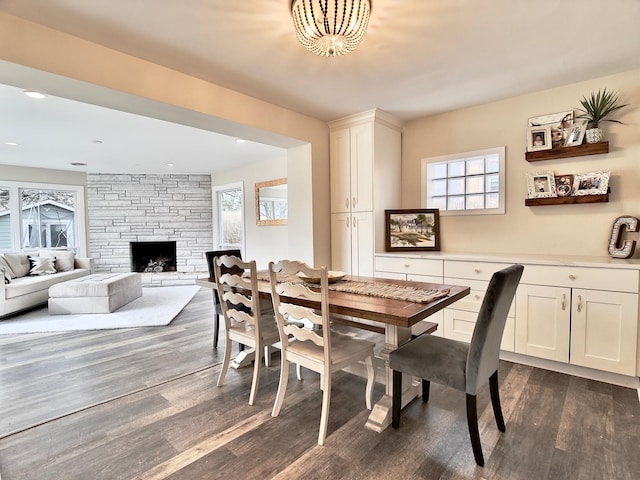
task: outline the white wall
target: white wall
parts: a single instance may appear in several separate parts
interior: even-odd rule
[[[221,185],[243,182],[244,190],[245,253],[243,257],[247,260],[256,260],[258,269],[267,269],[269,261],[288,257],[288,247],[289,225],[276,225],[258,226],[256,222],[255,199],[255,183],[278,179],[287,177],[287,158],[257,163],[212,175],[212,190]],[[215,238],[219,238],[216,231],[217,225],[213,224]]]
[[[403,189],[402,208],[417,208],[421,206],[421,159],[506,145],[506,215],[440,217],[442,250],[452,252],[544,254],[606,256],[613,221],[620,215],[640,216],[640,69],[496,102],[416,120],[405,125],[403,136],[402,183]],[[529,117],[568,110],[577,109],[581,97],[604,87],[619,91],[622,102],[631,104],[614,117],[625,124],[604,123],[605,139],[610,142],[610,152],[606,154],[529,163],[525,159],[527,121]],[[609,203],[525,207],[524,202],[527,195],[526,172],[552,171],[558,174],[583,173],[600,170],[611,170]],[[628,234],[628,239],[638,239],[638,234]]]

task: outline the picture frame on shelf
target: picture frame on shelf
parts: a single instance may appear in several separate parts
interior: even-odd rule
[[[587,122],[579,122],[571,125],[568,130],[566,140],[564,146],[569,147],[581,145],[583,142],[586,130]]]
[[[572,174],[563,174],[561,175],[555,175],[556,193],[558,197],[564,197],[571,196],[573,191],[574,175]]]
[[[556,189],[555,176],[553,172],[536,172],[534,173],[527,173],[527,178],[528,198],[552,198],[557,197]]]
[[[395,209],[393,210],[385,210],[385,247],[387,252],[430,251],[440,251],[440,240],[439,209]]]
[[[548,126],[527,127],[527,151],[531,152],[534,151],[548,150],[552,148],[551,126]]]
[[[574,121],[574,113],[573,110],[559,112],[528,118],[528,127],[536,127],[549,125],[550,126],[558,126],[563,129],[567,129]]]
[[[599,171],[597,172],[592,172],[574,175],[573,191],[572,196],[600,195],[608,193],[610,171]]]

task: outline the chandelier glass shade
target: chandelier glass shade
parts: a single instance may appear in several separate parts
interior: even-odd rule
[[[325,56],[337,56],[353,51],[359,44],[366,33],[371,7],[371,0],[291,0],[291,11],[298,40],[308,50],[318,55]]]

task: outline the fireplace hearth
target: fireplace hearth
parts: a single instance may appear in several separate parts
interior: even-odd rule
[[[150,242],[130,242],[131,272],[144,273],[174,272],[177,270],[176,241],[152,241]]]

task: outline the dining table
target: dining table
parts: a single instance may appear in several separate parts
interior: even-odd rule
[[[431,316],[468,295],[470,291],[470,286],[440,284],[405,280],[378,278],[347,275],[340,279],[339,283],[370,286],[368,293],[344,291],[330,287],[328,296],[330,313],[352,326],[371,331],[378,331],[384,335],[384,347],[376,354],[384,363],[384,377],[385,392],[379,401],[374,405],[366,423],[366,427],[380,433],[391,424],[391,415],[393,390],[392,371],[389,366],[389,353],[412,339],[412,328],[424,321],[422,330],[428,334],[434,331],[437,325],[426,320]],[[395,286],[407,290],[431,292],[438,292],[437,298],[430,301],[418,301],[411,299],[382,296],[370,292],[385,291]],[[403,407],[420,394],[420,381],[409,376],[403,375],[402,388]],[[263,272],[259,277],[258,285],[262,302],[266,303],[271,300],[271,287],[267,277]],[[212,278],[195,280],[197,285],[208,288],[216,288],[216,280]],[[299,300],[300,305],[314,307],[313,303],[306,300]]]

